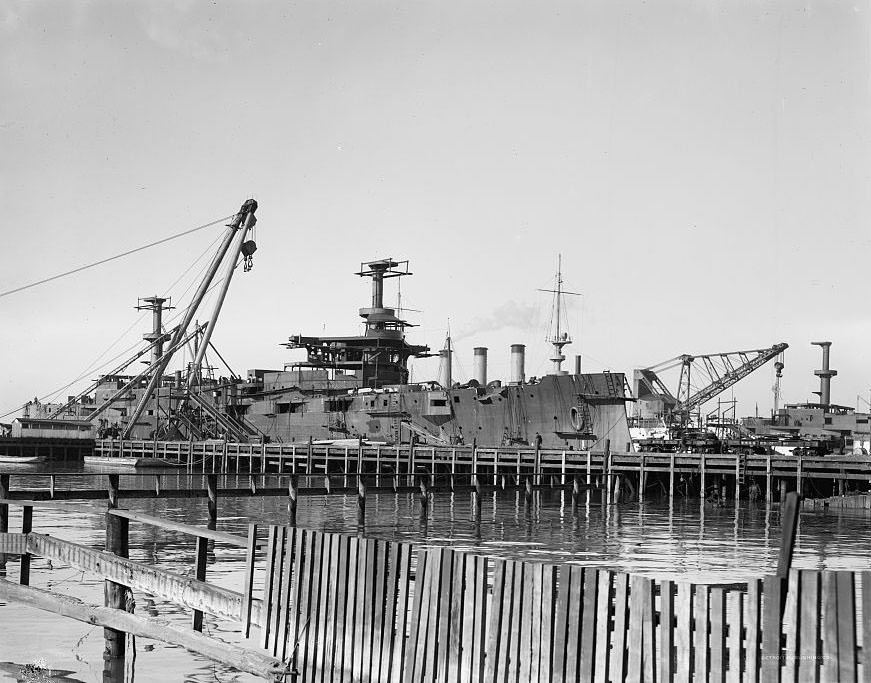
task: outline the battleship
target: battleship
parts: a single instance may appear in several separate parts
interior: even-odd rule
[[[148,344],[127,361],[63,404],[28,403],[22,419],[12,426],[33,436],[43,436],[34,420],[75,420],[93,425],[92,438],[208,440],[215,439],[244,442],[316,442],[350,440],[392,444],[536,445],[569,450],[604,450],[606,440],[622,449],[630,443],[626,404],[632,398],[623,372],[582,373],[576,356],[574,373],[563,370],[564,348],[572,339],[558,324],[546,341],[552,348],[550,372],[539,378],[525,376],[525,345],[510,345],[510,372],[505,381],[487,377],[488,348],[475,347],[473,378],[463,383],[453,381],[451,340],[434,354],[427,346],[409,343],[405,334],[412,325],[401,317],[401,309],[384,305],[385,283],[411,275],[408,260],[384,258],[361,263],[357,276],[371,280],[371,302],[358,311],[364,327],[362,334],[347,336],[291,336],[283,345],[291,350],[305,350],[305,359],[277,369],[252,369],[244,376],[216,377],[202,371],[207,348],[217,353],[210,340],[236,263],[243,262],[250,270],[256,245],[248,236],[255,222],[256,201],[248,200],[233,219],[209,269],[178,325],[167,330],[163,318],[171,303],[167,297],[153,296],[139,300],[137,309],[152,311],[152,327],[143,337]],[[194,324],[196,310],[224,262],[225,270],[215,308],[207,324]],[[427,382],[410,382],[409,360],[436,356],[440,358],[438,377]],[[192,346],[194,359],[183,370],[167,371],[175,350]],[[150,353],[145,370],[135,375],[124,373],[135,361]],[[554,290],[555,307],[563,306],[561,265]]]
[[[365,327],[363,335],[335,337],[293,336],[284,344],[289,349],[305,349],[306,359],[280,371],[251,370],[246,381],[216,394],[217,405],[222,412],[252,425],[272,440],[288,441],[360,438],[389,443],[415,442],[444,444],[527,445],[569,449],[602,448],[605,438],[622,446],[630,441],[626,412],[626,385],[623,373],[570,373],[562,369],[564,346],[570,341],[567,334],[558,332],[550,341],[553,347],[551,372],[539,379],[525,378],[525,346],[517,343],[510,348],[511,368],[507,381],[487,378],[487,347],[474,348],[473,378],[462,384],[453,381],[451,338],[438,353],[440,360],[439,378],[431,382],[409,383],[408,359],[433,356],[428,347],[409,344],[405,333],[410,324],[397,315],[397,310],[384,305],[384,281],[409,275],[408,262],[387,258],[363,263],[357,275],[372,279],[371,306],[358,310]]]

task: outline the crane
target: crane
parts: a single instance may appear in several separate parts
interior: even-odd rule
[[[683,354],[649,367],[635,371],[635,394],[638,401],[652,400],[661,402],[666,422],[687,426],[692,412],[769,361],[779,356],[789,345],[785,343],[779,343],[767,348],[699,355]],[[660,378],[659,374],[680,367],[680,377],[676,392],[672,392]]]

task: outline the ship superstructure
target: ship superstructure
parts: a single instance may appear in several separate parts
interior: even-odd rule
[[[306,350],[306,360],[280,370],[250,370],[247,381],[237,387],[236,401],[218,398],[237,418],[243,418],[273,440],[285,442],[353,438],[396,443],[414,440],[425,443],[458,443],[486,445],[535,444],[569,449],[602,448],[605,438],[623,447],[629,442],[624,374],[620,373],[566,373],[557,364],[557,371],[537,380],[525,379],[525,346],[517,344],[511,346],[511,375],[506,383],[486,380],[487,348],[475,348],[475,377],[465,384],[453,383],[449,370],[452,351],[449,338],[440,354],[442,362],[438,382],[409,383],[408,360],[432,356],[428,347],[408,344],[404,332],[410,325],[384,304],[384,279],[408,275],[408,263],[390,258],[363,263],[358,275],[372,278],[372,305],[358,312],[365,322],[364,335],[341,337],[292,336],[285,347]],[[569,342],[568,337],[556,339],[560,351]]]

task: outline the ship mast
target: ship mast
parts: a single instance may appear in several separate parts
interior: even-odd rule
[[[565,295],[581,296],[581,293],[569,292],[562,289],[563,282],[561,270],[561,254],[558,254],[558,266],[555,288],[538,290],[554,294],[554,321],[550,328],[554,330],[554,334],[546,338],[546,342],[552,345],[552,355],[549,359],[553,365],[550,374],[555,375],[567,374],[561,367],[564,360],[563,347],[573,342],[568,332],[561,331],[561,322],[563,299]]]

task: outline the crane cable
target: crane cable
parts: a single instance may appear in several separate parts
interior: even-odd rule
[[[212,226],[232,218],[235,214],[229,216],[220,218],[213,221],[159,240],[89,264],[19,287],[4,292],[0,292],[0,298],[43,284],[65,277],[144,250],[167,242],[192,233]]]

